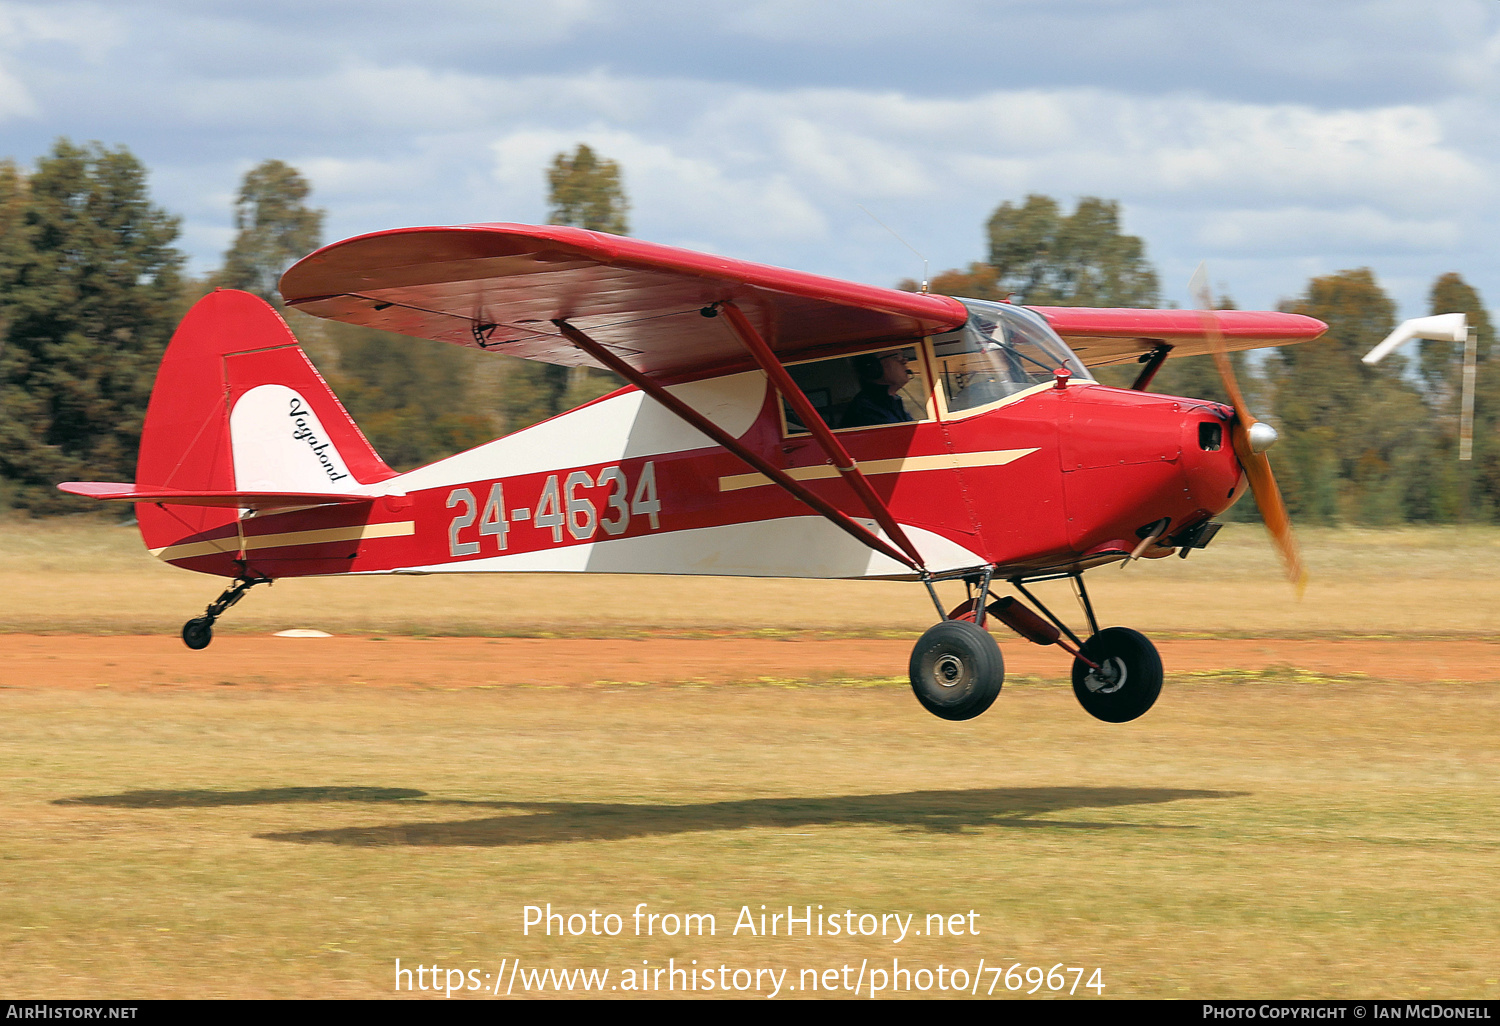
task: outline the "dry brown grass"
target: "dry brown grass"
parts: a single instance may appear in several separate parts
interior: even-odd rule
[[[1500,923],[1499,697],[1492,688],[1258,677],[1254,686],[1211,679],[1175,688],[1145,720],[1114,727],[1088,720],[1064,687],[1011,686],[987,717],[955,725],[923,715],[902,687],[495,689],[312,689],[229,667],[222,689],[55,692],[42,687],[0,689],[7,787],[0,801],[0,990],[53,997],[390,996],[396,962],[491,972],[518,956],[529,966],[622,968],[698,960],[702,966],[825,968],[900,960],[907,967],[1031,964],[1102,967],[1107,996],[1496,998]],[[760,939],[730,932],[740,906],[928,914],[978,911],[978,937]],[[688,939],[522,936],[522,906],[549,903],[566,911],[698,911],[717,915],[718,936]]]
[[[393,994],[395,961],[493,973],[509,958],[537,967],[621,969],[674,959],[716,967],[823,969],[900,959],[907,968],[1006,964],[1102,967],[1108,997],[1499,997],[1500,697],[1491,685],[1403,684],[1284,671],[1179,677],[1147,718],[1117,727],[1090,721],[1063,686],[1012,681],[988,715],[960,725],[927,717],[900,684],[533,688],[509,683],[498,664],[493,688],[313,686],[291,668],[222,664],[221,686],[52,689],[44,679],[1,684],[0,990],[49,997],[375,997]],[[242,631],[309,625],[340,631],[628,634],[645,629],[914,632],[933,618],[917,585],[574,577],[289,581],[251,595],[223,624]],[[1495,635],[1498,531],[1303,532],[1315,584],[1297,605],[1255,528],[1230,528],[1203,554],[1090,575],[1106,619],[1161,633]],[[130,530],[84,520],[0,523],[0,630],[172,633],[217,590],[218,582],[153,563]],[[908,913],[979,912],[977,938],[738,938],[729,933],[740,906]],[[550,903],[568,911],[698,911],[719,917],[715,938],[523,937],[521,906]]]
[[[858,634],[921,631],[935,615],[920,585],[899,583],[585,575],[457,576],[295,580],[256,590],[220,622],[222,632],[314,627],[336,632],[620,635],[634,631],[819,630]],[[1300,603],[1284,580],[1260,527],[1229,524],[1210,548],[1183,560],[1144,561],[1123,571],[1109,566],[1088,576],[1102,618],[1155,634],[1280,636],[1421,635],[1496,636],[1500,625],[1500,528],[1413,528],[1387,531],[1303,530],[1301,534],[1313,580]],[[134,530],[83,517],[38,521],[0,520],[0,630],[27,632],[173,633],[216,594],[224,581],[162,565],[144,552]],[[1072,612],[1064,585],[1050,591]]]

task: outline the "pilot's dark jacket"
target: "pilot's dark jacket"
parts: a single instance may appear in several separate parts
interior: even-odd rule
[[[913,421],[899,396],[890,394],[886,385],[880,382],[874,382],[865,385],[845,409],[838,426],[845,428]]]

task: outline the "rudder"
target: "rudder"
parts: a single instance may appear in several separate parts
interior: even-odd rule
[[[138,490],[225,491],[239,490],[349,492],[393,476],[302,350],[287,324],[271,306],[252,294],[234,290],[217,290],[196,303],[179,326],[162,359],[143,426],[136,480]],[[147,547],[157,550],[185,537],[234,523],[238,515],[235,509],[137,504],[137,517]]]

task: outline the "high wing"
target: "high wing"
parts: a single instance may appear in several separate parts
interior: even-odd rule
[[[1217,347],[1202,311],[1190,310],[1066,307],[1028,307],[1042,315],[1087,366],[1133,362],[1161,346],[1168,346],[1172,357],[1209,354]],[[1324,323],[1308,316],[1274,312],[1226,310],[1212,312],[1212,322],[1222,336],[1225,350],[1240,350],[1293,344],[1317,338],[1328,329]]]
[[[576,228],[496,223],[392,230],[361,236],[325,247],[292,266],[281,279],[280,289],[289,306],[321,317],[563,365],[601,365],[566,339],[553,322],[561,320],[584,332],[634,368],[658,380],[725,372],[754,365],[744,346],[716,313],[715,304],[731,302],[741,309],[781,361],[818,349],[910,340],[960,327],[967,315],[963,305],[948,297],[909,293],[699,253]]]
[[[733,371],[753,365],[741,342],[712,315],[715,303],[735,302],[782,362],[822,349],[907,341],[960,327],[967,315],[961,304],[950,297],[911,293],[731,259],[570,227],[496,223],[388,230],[329,245],[293,265],[280,281],[286,303],[316,316],[558,364],[599,366],[599,362],[569,342],[553,322],[565,319],[640,372],[665,380]],[[1165,347],[1171,357],[1210,353],[1216,345],[1199,311],[1033,306],[1089,366],[1130,362]],[[1257,311],[1214,311],[1218,332],[1229,351],[1283,345],[1312,340],[1327,330],[1322,322],[1301,315]]]

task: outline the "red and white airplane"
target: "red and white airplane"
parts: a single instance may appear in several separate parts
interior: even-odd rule
[[[325,247],[292,266],[280,283],[287,304],[319,316],[546,362],[608,368],[631,383],[606,397],[468,451],[400,475],[381,460],[271,307],[245,292],[216,290],[189,311],[165,354],[150,401],[134,484],[62,483],[69,493],[135,503],[143,540],[157,558],[235,582],[182,632],[191,649],[209,645],[215,620],[254,584],[307,575],[486,572],[586,572],[911,580],[925,583],[940,620],[915,645],[909,668],[917,699],[937,716],[962,720],[982,713],[1000,692],[1004,663],[986,624],[997,619],[1038,644],[1057,644],[1072,655],[1075,694],[1093,716],[1119,723],[1143,714],[1159,695],[1163,668],[1151,642],[1125,626],[1099,629],[1081,575],[1093,566],[1202,548],[1218,529],[1212,520],[1252,485],[1295,579],[1302,573],[1264,452],[1275,434],[1239,407],[1145,391],[1165,357],[1215,352],[1232,388],[1224,351],[1310,341],[1327,327],[1308,317],[1270,312],[1039,308],[900,292],[559,226],[483,224],[382,231]],[[1059,577],[1073,580],[1089,627],[1083,640],[1026,588]],[[1087,367],[1133,360],[1145,365],[1130,390],[1096,384]],[[970,600],[945,612],[932,584],[963,579]],[[1026,601],[992,595],[1005,581]]]

